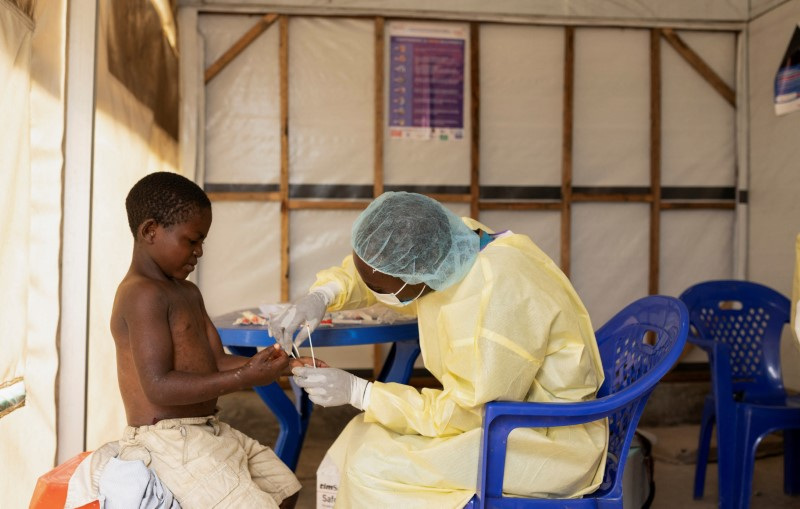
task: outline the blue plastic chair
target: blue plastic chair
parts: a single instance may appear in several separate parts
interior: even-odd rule
[[[708,353],[712,382],[712,392],[706,399],[701,422],[693,498],[700,499],[703,495],[711,435],[716,422],[717,429],[719,504],[721,508],[748,508],[751,496],[753,472],[756,448],[765,434],[784,429],[784,492],[793,495],[800,494],[800,398],[787,397],[782,381],[780,357],[780,340],[783,327],[790,321],[790,300],[774,290],[756,283],[736,280],[720,280],[700,283],[687,289],[680,297],[689,310],[692,330],[688,341],[703,348]]]
[[[497,507],[576,508],[622,508],[622,478],[629,447],[645,404],[655,386],[677,361],[684,347],[688,331],[688,317],[686,309],[680,301],[672,297],[656,295],[640,299],[627,306],[596,332],[605,378],[595,400],[565,404],[513,402],[490,402],[485,407],[477,494],[467,506],[472,508]],[[609,418],[609,443],[603,483],[598,490],[581,498],[569,499],[518,498],[502,496],[507,440],[511,430],[520,427],[546,427],[574,425],[604,419]]]

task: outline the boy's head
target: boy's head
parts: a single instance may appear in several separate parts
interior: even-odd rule
[[[211,209],[211,203],[204,191],[196,184],[190,180],[178,174],[170,172],[156,172],[146,176],[137,182],[130,190],[125,201],[129,225],[135,240],[137,236],[137,228],[148,219],[152,219],[159,225],[166,228],[184,222],[205,208]]]

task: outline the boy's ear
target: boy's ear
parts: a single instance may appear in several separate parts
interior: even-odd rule
[[[148,243],[152,242],[154,237],[156,233],[157,226],[157,222],[153,219],[147,219],[141,224],[139,228],[139,232],[141,239]]]

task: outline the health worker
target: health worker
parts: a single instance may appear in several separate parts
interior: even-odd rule
[[[363,411],[348,424],[328,452],[341,474],[336,507],[463,507],[476,492],[483,405],[494,400],[558,403],[593,400],[604,378],[594,333],[587,311],[563,271],[526,236],[508,231],[497,233],[471,218],[459,218],[434,199],[413,193],[387,192],[372,202],[359,216],[352,227],[352,252],[340,266],[319,272],[310,292],[270,322],[270,333],[290,352],[294,333],[300,326],[299,342],[317,325],[327,311],[362,308],[379,302],[417,317],[423,364],[443,387],[418,389],[397,383],[370,382],[337,368],[294,368],[294,378],[315,403],[328,407],[349,404]],[[511,431],[503,491],[511,495],[534,497],[576,497],[596,490],[603,478],[608,430],[606,420],[566,427],[526,428]]]

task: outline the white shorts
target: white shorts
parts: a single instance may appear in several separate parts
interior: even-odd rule
[[[220,421],[215,416],[191,418],[167,419],[152,425],[126,428],[120,447],[118,458],[122,460],[141,460],[156,472],[161,481],[167,486],[184,509],[219,507],[261,507],[276,508],[286,498],[300,490],[301,486],[294,474],[271,449]]]

